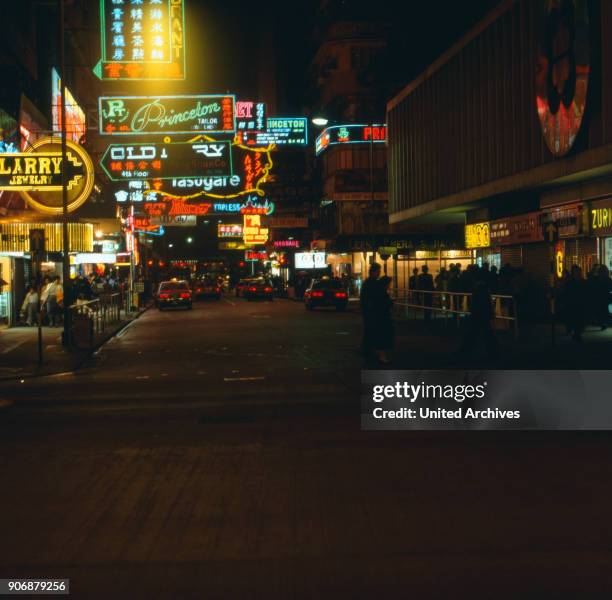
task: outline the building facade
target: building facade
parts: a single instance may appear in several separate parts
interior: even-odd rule
[[[596,263],[612,264],[608,207],[612,206],[612,79],[609,68],[612,63],[612,4],[597,0],[560,0],[553,2],[506,0],[387,104],[389,163],[389,217],[392,224],[433,223],[441,227],[464,225],[465,246],[475,260],[522,267],[551,283],[574,263],[587,271]]]

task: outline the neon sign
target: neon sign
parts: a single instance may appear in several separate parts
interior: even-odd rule
[[[236,101],[235,115],[236,117],[236,127],[237,131],[262,131],[265,127],[266,104],[262,102],[246,101]]]
[[[100,0],[101,39],[102,58],[93,70],[100,79],[115,80],[138,80],[185,79],[185,29],[183,0]]]
[[[465,227],[465,247],[468,249],[490,247],[490,222],[481,222],[483,223],[471,224],[467,224]]]
[[[212,133],[233,133],[235,129],[234,95],[188,95],[184,96],[167,96],[145,97],[127,96],[99,97],[99,132],[103,135],[134,135]]]
[[[269,237],[269,229],[261,226],[261,215],[257,214],[244,214],[243,237],[244,243],[247,245],[265,244]]]
[[[67,137],[72,140],[78,143],[83,139],[86,133],[86,119],[85,114],[67,87],[65,87],[65,94],[66,127]],[[61,115],[62,117],[61,104],[61,79],[56,69],[52,68],[51,74],[52,86],[52,114],[53,130],[54,134],[60,135],[62,128]]]
[[[242,238],[243,234],[243,224],[218,224],[218,238]]]
[[[93,188],[94,178],[93,165],[89,156],[82,147],[69,140],[66,141],[66,165],[63,164],[60,138],[42,138],[36,142],[25,152],[0,154],[0,190],[18,191],[27,203],[38,211],[50,214],[59,214],[63,212],[62,195],[62,173],[64,169],[67,182],[68,198],[68,212],[73,211],[85,202]]]
[[[245,261],[253,262],[260,261],[264,261],[268,259],[268,255],[265,251],[261,251],[245,250]]]
[[[300,246],[300,241],[298,240],[275,240],[273,243],[275,248],[299,248]]]
[[[364,125],[350,124],[327,127],[316,139],[315,146],[315,153],[318,155],[331,145],[343,144],[374,143],[385,143],[387,139],[387,126],[383,124]]]
[[[232,176],[232,166],[231,143],[226,140],[216,142],[179,143],[159,144],[155,143],[141,144],[113,144],[108,147],[100,162],[101,167],[112,181],[143,179],[172,179],[177,177],[177,171],[183,174],[178,177],[190,177],[201,175],[209,177],[216,176]]]
[[[306,118],[288,118],[270,117],[266,119],[266,127],[265,131],[250,132],[251,131],[238,132],[237,139],[248,146],[287,145],[299,145],[304,146],[308,144],[308,122]]]

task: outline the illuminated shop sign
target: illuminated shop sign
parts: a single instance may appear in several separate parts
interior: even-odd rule
[[[117,255],[113,253],[77,253],[74,259],[74,264],[78,265],[81,264],[115,264],[117,261]]]
[[[535,74],[536,106],[544,139],[551,153],[555,156],[565,156],[572,147],[580,129],[586,107],[589,78],[591,69],[590,51],[589,0],[551,0],[544,2],[537,2],[535,28],[537,36]]]
[[[250,199],[243,203],[237,202],[209,202],[192,199],[179,197],[153,202],[146,202],[142,204],[142,208],[148,215],[155,216],[161,216],[166,215],[170,216],[187,215],[203,216],[210,214],[220,215],[231,214],[242,214],[269,215],[274,212],[274,203],[267,200],[261,201]]]
[[[482,248],[489,247],[491,242],[490,237],[490,226],[489,222],[482,222],[484,223],[471,224],[465,225],[465,247],[469,249]]]
[[[612,234],[612,200],[608,198],[604,200],[592,203],[589,212],[591,234],[595,236],[604,236]]]
[[[308,252],[304,253],[295,253],[295,267],[298,269],[323,269],[327,267],[326,256],[325,252]]]
[[[36,142],[25,152],[0,154],[0,190],[18,191],[27,203],[38,211],[50,214],[59,214],[63,212],[62,195],[62,173],[64,169],[62,158],[60,138],[42,138]],[[68,212],[73,211],[85,202],[93,188],[94,176],[93,164],[84,149],[71,141],[67,140],[65,175],[68,193]]]
[[[385,143],[387,139],[387,126],[383,124],[364,125],[352,124],[327,127],[316,139],[315,146],[315,151],[317,155],[324,151],[329,146],[342,144]]]
[[[93,71],[100,79],[117,80],[123,79],[140,80],[185,79],[185,29],[183,0],[100,0],[101,44],[102,58]]]
[[[219,242],[218,246],[219,250],[246,250],[246,245],[241,241],[239,242],[235,241],[225,241],[223,242]]]
[[[67,137],[77,143],[82,141],[86,133],[86,119],[85,114],[77,102],[68,88],[66,86],[65,93],[66,129]],[[56,69],[52,68],[51,74],[52,88],[52,124],[54,134],[61,135],[62,127],[61,94],[61,79]]]
[[[234,95],[191,95],[187,96],[172,96],[140,97],[129,96],[119,97],[99,97],[99,126],[100,134],[107,135],[187,134],[200,133],[231,133],[235,132]]]
[[[218,224],[218,238],[242,238],[243,234],[243,224]]]
[[[265,251],[261,251],[245,250],[245,261],[251,262],[264,261],[268,260],[268,256]]]
[[[273,144],[278,146],[293,145],[299,145],[304,146],[308,144],[308,123],[306,118],[288,118],[270,117],[266,119],[266,127],[265,131],[251,132],[247,131],[239,132],[238,139],[248,146],[266,146]]]
[[[63,232],[62,223],[0,223],[0,252],[30,252],[30,230],[44,229],[45,241],[45,248],[47,252],[61,252],[63,248]],[[93,252],[93,223],[68,223],[69,241],[69,249],[73,252]]]
[[[113,144],[108,147],[100,162],[101,167],[112,181],[143,179],[171,179],[179,177],[192,177],[211,178],[217,176],[232,176],[232,164],[231,143],[227,141],[208,142],[121,144]]]
[[[557,228],[558,232],[558,237],[565,238],[586,234],[589,228],[588,218],[589,214],[584,204],[580,203],[575,203],[547,209],[543,215],[543,222],[553,222]]]
[[[299,240],[274,240],[273,244],[275,248],[299,248],[301,244]]]
[[[17,121],[6,112],[0,108],[0,153],[12,153],[20,151],[19,140],[19,127]]]
[[[524,215],[510,217],[490,222],[490,242],[492,246],[538,242],[544,240],[543,230],[541,224],[541,212],[535,212]]]
[[[269,229],[261,226],[261,215],[257,214],[244,214],[243,229],[243,240],[246,245],[253,245],[264,244],[268,241],[269,235]]]
[[[244,131],[261,131],[265,129],[266,106],[264,102],[244,101],[236,101],[235,105],[236,127],[237,132]]]
[[[192,215],[177,215],[175,216],[165,216],[151,217],[151,223],[155,225],[162,225],[165,227],[193,227],[197,225],[197,217]]]

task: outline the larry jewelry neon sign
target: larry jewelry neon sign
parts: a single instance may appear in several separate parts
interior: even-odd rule
[[[190,95],[188,96],[167,96],[145,97],[124,96],[99,98],[99,132],[103,135],[183,134],[204,133],[233,133],[235,129],[235,99],[233,95]]]

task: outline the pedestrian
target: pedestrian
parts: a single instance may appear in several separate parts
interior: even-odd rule
[[[59,325],[59,315],[61,302],[63,301],[63,292],[60,277],[56,275],[46,289],[46,308],[49,320],[49,326],[54,327]]]
[[[421,269],[422,273],[418,275],[417,284],[418,290],[426,293],[421,294],[422,298],[422,305],[424,308],[424,318],[427,323],[431,320],[432,312],[431,308],[433,305],[433,299],[434,281],[432,276],[429,272],[428,266],[424,264]]]
[[[410,302],[417,304],[419,304],[418,297],[415,292],[418,288],[418,277],[419,271],[417,267],[414,267],[412,273],[409,279],[408,285],[410,293]]]
[[[360,296],[360,305],[362,314],[363,322],[362,352],[366,360],[370,359],[372,354],[375,349],[378,324],[377,314],[377,310],[380,305],[380,291],[381,287],[379,281],[381,270],[381,265],[375,262],[370,265],[368,278],[364,282],[361,287]]]
[[[389,293],[392,281],[392,277],[384,276],[378,280],[379,293],[375,297],[375,319],[377,323],[375,349],[379,363],[388,364],[391,362],[387,352],[392,351],[394,346],[394,331],[392,315],[393,301]]]
[[[28,326],[31,326],[38,323],[39,294],[33,286],[29,286],[21,308],[21,313]]]
[[[609,325],[610,316],[609,311],[609,305],[612,300],[612,283],[608,268],[602,264],[598,266],[594,282],[594,306],[596,323],[599,324],[602,331],[606,329]]]
[[[483,341],[490,359],[498,356],[498,344],[492,326],[493,312],[492,301],[489,289],[484,281],[478,280],[474,285],[470,306],[470,314],[467,319],[466,328],[463,338],[460,353],[470,353],[476,348],[479,341]]]
[[[574,342],[581,342],[585,325],[586,309],[588,301],[587,294],[587,285],[583,275],[581,267],[577,265],[573,265],[570,272],[570,276],[565,285],[562,296],[563,298],[563,304],[562,313],[563,313],[568,333],[571,334]]]

